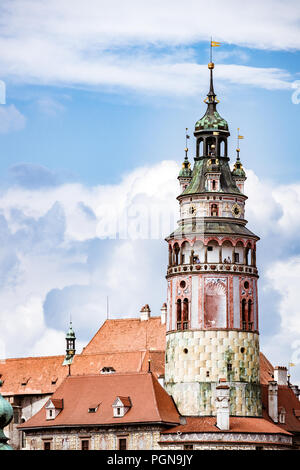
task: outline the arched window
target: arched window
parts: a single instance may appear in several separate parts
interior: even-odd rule
[[[169,247],[169,266],[172,266],[172,248],[170,244]]]
[[[201,139],[198,143],[198,156],[201,156],[199,157],[203,156],[203,150],[204,146],[203,144],[203,140]]]
[[[212,190],[216,190],[216,182],[214,179],[212,182]]]
[[[182,317],[181,300],[182,299],[178,299],[177,302],[177,330],[181,330]]]
[[[249,254],[251,253],[251,246],[252,245],[248,244],[245,249],[245,257],[246,265],[249,266],[250,264]]]
[[[178,244],[176,243],[174,246],[174,264],[177,266],[179,262],[179,253],[180,249]]]
[[[220,144],[220,156],[224,156],[223,157],[225,156],[225,143],[223,140]]]
[[[186,297],[183,301],[183,305],[182,320],[182,329],[188,329],[188,318],[189,314],[188,309],[188,300]]]
[[[253,329],[252,312],[252,302],[249,298],[248,303],[248,329],[251,330]]]
[[[242,329],[245,330],[247,329],[246,312],[246,299],[242,299],[241,307],[242,307],[241,315],[242,317]]]
[[[182,303],[181,299],[177,299],[177,330],[184,330],[188,329],[189,319],[189,303],[187,298],[186,297],[183,301]]]

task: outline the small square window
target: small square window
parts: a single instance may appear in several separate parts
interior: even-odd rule
[[[51,442],[49,441],[45,441],[44,444],[44,450],[51,450]]]
[[[89,450],[89,440],[81,440],[81,450]]]
[[[119,451],[120,450],[126,450],[127,448],[127,442],[126,438],[120,438],[118,442]]]

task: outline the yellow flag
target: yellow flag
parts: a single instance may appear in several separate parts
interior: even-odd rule
[[[289,363],[290,368],[291,367],[295,366],[295,364],[293,363]]]
[[[238,135],[238,139],[244,139],[244,136]]]
[[[211,41],[211,47],[219,47],[221,44],[220,43],[215,41]]]

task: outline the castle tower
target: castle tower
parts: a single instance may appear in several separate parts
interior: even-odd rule
[[[236,162],[232,173],[229,166],[227,139],[230,135],[227,123],[216,110],[218,101],[214,92],[213,75],[214,64],[210,62],[210,88],[206,99],[207,109],[204,115],[195,125],[196,155],[192,175],[188,171],[187,158],[179,176],[181,193],[178,197],[180,208],[180,218],[177,229],[166,239],[169,245],[169,263],[166,277],[168,282],[165,381],[166,389],[173,397],[181,414],[188,416],[216,415],[216,398],[219,381],[229,388],[230,416],[261,416],[261,407],[259,373],[259,343],[256,254],[256,242],[260,239],[246,227],[244,183],[246,176],[241,163],[238,150]]]

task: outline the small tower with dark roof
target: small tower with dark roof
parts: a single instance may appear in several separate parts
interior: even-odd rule
[[[241,193],[244,193],[244,183],[247,178],[243,166],[241,162],[239,152],[240,154],[240,149],[238,148],[236,149],[237,153],[236,161],[233,168],[232,173],[233,178],[237,186]]]
[[[191,165],[188,159],[188,149],[186,146],[185,151],[185,156],[184,161],[183,161],[181,170],[180,170],[178,178],[182,192],[186,189],[190,182],[192,178],[192,174]]]
[[[70,324],[69,329],[66,335],[66,354],[65,358],[63,362],[63,365],[68,365],[69,367],[69,376],[70,374],[70,367],[73,361],[74,356],[76,351],[75,346],[76,338],[75,333],[72,327],[72,323],[70,320]]]

